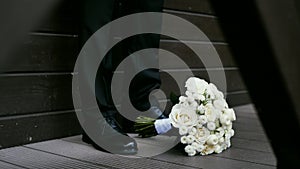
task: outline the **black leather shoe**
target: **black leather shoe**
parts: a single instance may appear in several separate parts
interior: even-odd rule
[[[104,149],[97,144],[93,141],[92,140],[85,132],[83,132],[82,137],[82,141],[88,144],[90,144],[96,149],[100,151],[111,153],[113,153],[121,155],[133,155],[137,154],[137,150],[136,143],[133,139],[133,141],[126,144],[114,143],[116,142],[110,143],[116,148],[112,151],[114,152],[110,152]]]
[[[102,130],[102,136],[98,136],[103,140],[106,145],[109,145],[110,150],[108,151],[103,148],[97,144],[84,132],[83,131],[82,137],[82,141],[86,143],[91,144],[95,149],[116,154],[125,155],[132,155],[136,154],[138,150],[137,148],[137,144],[135,140],[127,135],[121,128],[115,119],[115,113],[113,112],[107,112],[103,113],[102,111],[102,113],[106,121],[106,123],[110,125],[112,129],[104,128],[106,127],[104,127],[99,130]],[[120,138],[120,137],[119,133],[127,137],[124,137]],[[105,122],[98,122],[102,125],[101,123],[103,123],[103,127]]]

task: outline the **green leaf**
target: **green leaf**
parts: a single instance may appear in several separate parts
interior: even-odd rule
[[[135,132],[139,134],[139,136],[144,138],[149,137],[156,136],[157,134],[154,124],[154,123],[156,119],[151,118],[143,116],[141,116],[137,118],[135,122],[134,127]]]

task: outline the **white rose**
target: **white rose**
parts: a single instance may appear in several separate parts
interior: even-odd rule
[[[198,105],[199,104],[195,101],[194,101],[190,102],[191,109],[192,107],[195,111],[197,109]]]
[[[215,109],[210,105],[206,105],[205,107],[206,111],[205,109],[205,115],[207,116],[207,120],[213,122],[216,120],[217,116]]]
[[[198,119],[196,127],[198,128],[202,128],[203,126],[202,122],[199,120]]]
[[[214,150],[215,148],[214,152],[219,154],[220,153],[224,150],[223,149],[220,145],[215,145]]]
[[[185,126],[180,126],[179,129],[179,133],[180,135],[184,135],[188,133],[188,128]]]
[[[218,90],[216,86],[212,83],[210,83],[209,86],[210,89],[217,99],[224,98],[224,97],[223,93]]]
[[[197,152],[196,151],[195,149],[194,151],[193,151],[189,153],[188,152],[188,156],[195,156]]]
[[[219,139],[219,143],[224,143],[225,140],[224,137],[220,137]]]
[[[185,93],[188,99],[189,98],[193,98],[193,93],[192,92],[187,90]]]
[[[185,150],[184,148],[185,152],[187,152],[188,153],[194,151],[195,150],[194,147],[190,146],[192,145],[189,145],[185,146]]]
[[[203,125],[207,123],[207,121],[208,121],[206,116],[204,115],[200,115],[199,118],[199,122]]]
[[[233,126],[231,122],[230,124],[226,126],[227,125],[222,126],[223,129],[227,131],[232,129],[232,125]]]
[[[210,102],[211,103],[207,103],[205,106],[205,108],[213,108],[213,104]]]
[[[194,92],[193,97],[194,99],[200,101],[198,100],[203,101],[205,100],[205,96],[201,94],[195,93]]]
[[[207,141],[206,141],[208,145],[216,145],[218,142],[218,137],[217,136],[213,134],[214,135],[211,135],[209,136]]]
[[[225,141],[230,140],[231,136],[232,137],[230,132],[227,132],[225,135]]]
[[[222,111],[217,109],[214,109],[214,113],[216,114],[216,118],[218,118],[219,119],[222,113]]]
[[[188,107],[189,107],[189,103],[187,102],[183,102],[179,104],[184,108],[185,106],[185,108]]]
[[[226,108],[226,101],[223,99],[216,99],[218,100],[214,100],[213,103],[214,107],[217,109],[222,110]]]
[[[182,96],[180,96],[179,99],[180,102],[186,102],[187,98],[188,97]]]
[[[189,156],[194,156],[196,153],[196,151],[193,146],[189,145],[188,144],[185,148],[185,152],[188,153]]]
[[[190,135],[195,135],[197,131],[198,130],[194,127],[192,128],[191,129],[189,132]]]
[[[226,134],[227,134],[227,137],[232,138],[230,137],[234,136],[234,131],[235,130],[232,129],[228,130]]]
[[[215,95],[214,94],[210,89],[211,88],[208,88],[205,93],[206,93],[206,98],[210,100],[214,100],[215,99]]]
[[[225,138],[225,144],[227,147],[228,149],[231,145],[231,144],[230,140],[226,140]]]
[[[187,102],[191,103],[194,102],[195,102],[195,100],[193,96],[193,95],[187,97]]]
[[[226,150],[228,147],[225,142],[221,144],[220,145],[222,149],[222,150]]]
[[[185,86],[187,89],[187,90],[194,93],[203,94],[206,89],[207,89],[208,85],[208,83],[204,80],[194,77],[189,78],[186,82]]]
[[[195,111],[187,107],[183,107],[183,109],[180,105],[176,104],[175,107],[174,105],[169,116],[172,124],[174,127],[178,128],[182,126],[186,126],[188,128],[192,128],[190,127],[195,126],[197,125],[197,121],[198,119],[197,115]]]
[[[180,143],[187,144],[187,140],[188,141],[186,136],[182,136],[180,141],[182,142]]]
[[[201,128],[197,128],[197,131],[195,135],[194,135],[196,140],[195,141],[199,143],[205,143],[207,140],[210,134],[209,130],[207,128],[203,127]]]
[[[235,121],[236,120],[236,116],[234,110],[232,109],[225,109],[224,112],[224,114],[228,116],[229,117],[231,121]]]
[[[201,113],[199,114],[204,114],[205,112],[205,108],[201,103],[201,105],[197,107],[197,110]]]
[[[194,142],[190,145],[193,146],[196,151],[200,152],[204,150],[205,146],[204,146],[201,144]]]
[[[232,128],[230,131],[231,132],[231,136],[234,136],[235,132]]]
[[[216,126],[214,122],[208,122],[207,124],[207,128],[212,131],[216,129]]]
[[[225,133],[224,129],[220,127],[216,129],[217,133],[216,131],[216,136],[219,138],[223,137]]]
[[[210,145],[207,145],[203,151],[202,150],[201,155],[205,155],[212,154],[214,151],[214,146]]]
[[[187,143],[190,144],[195,141],[195,136],[191,135],[188,135],[187,138]]]
[[[224,114],[223,113],[220,117],[220,122],[222,125],[226,125],[226,126],[231,124],[231,120],[230,120],[229,116],[228,116]]]

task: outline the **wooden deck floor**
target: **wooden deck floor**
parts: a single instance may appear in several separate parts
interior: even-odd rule
[[[153,168],[192,169],[196,168],[211,169],[238,169],[243,168],[252,169],[267,169],[276,168],[276,159],[271,148],[252,105],[247,105],[235,108],[237,116],[237,120],[234,124],[236,134],[232,139],[232,147],[220,154],[205,156],[187,157],[179,148],[174,148],[162,154],[156,156],[144,158],[129,158],[102,152],[96,150],[92,147],[81,142],[81,136],[77,136],[66,138],[53,140],[16,147],[0,150],[0,169],[15,169],[24,168],[35,169],[39,168],[44,169],[56,168],[60,169],[67,168],[81,169],[106,168],[145,168],[149,169]],[[157,147],[157,140],[163,142],[164,138],[159,137],[148,139],[137,139],[141,151],[139,155],[143,156],[144,152],[154,152]]]

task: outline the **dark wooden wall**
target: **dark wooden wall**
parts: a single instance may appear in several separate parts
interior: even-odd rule
[[[15,50],[8,55],[6,60],[0,64],[0,148],[4,148],[28,143],[74,135],[80,133],[80,126],[77,121],[76,116],[73,110],[71,89],[72,71],[79,50],[78,41],[78,1],[64,0],[55,8],[49,12],[49,16],[44,19],[38,26],[29,33],[23,44],[15,48]],[[218,20],[213,11],[208,0],[165,0],[165,12],[185,18],[199,27],[210,38],[218,52],[225,68],[228,86],[228,94],[227,96],[230,106],[245,104],[250,102],[245,86],[239,74],[239,71],[231,55],[229,47],[218,24]],[[197,60],[193,60],[193,53],[177,41],[161,39],[161,48],[169,50],[175,53],[188,63],[193,69],[196,75],[206,78],[206,72],[203,68],[203,64]],[[167,81],[169,77],[162,72],[162,81]],[[191,42],[201,45],[206,45],[191,38]],[[177,67],[178,73],[185,71]],[[169,59],[162,57],[161,60],[163,62]],[[219,71],[218,67],[214,67],[215,71]],[[169,85],[170,92],[173,86]]]

